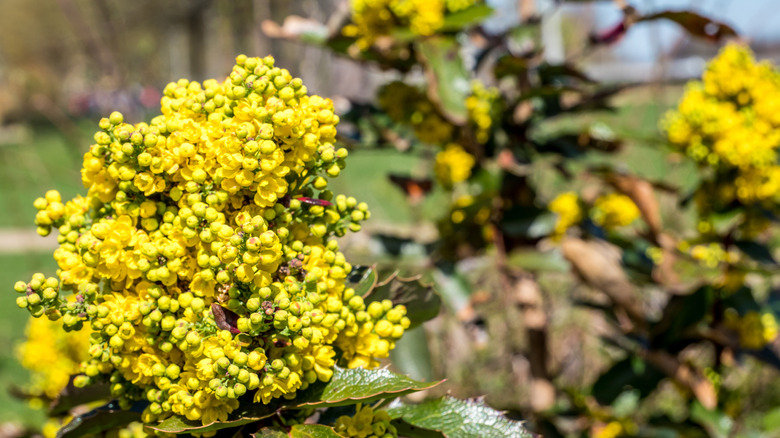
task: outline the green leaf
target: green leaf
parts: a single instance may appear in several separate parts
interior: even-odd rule
[[[373,289],[366,298],[366,302],[379,301],[386,299],[392,300],[393,304],[406,306],[407,316],[411,321],[411,329],[435,317],[439,314],[441,306],[441,299],[430,284],[425,284],[420,280],[420,276],[409,278],[399,277],[397,271]]]
[[[394,373],[385,368],[380,369],[368,370],[362,368],[348,369],[335,367],[333,378],[327,384],[317,385],[311,390],[304,391],[298,399],[292,401],[299,407],[322,407],[347,405],[359,402],[366,404],[374,402],[382,399],[398,397],[430,388],[442,382],[420,382],[405,376]]]
[[[778,263],[767,246],[754,241],[741,240],[735,242],[735,245],[744,253],[754,260],[760,263],[770,265],[777,266]]]
[[[470,300],[470,287],[468,282],[456,268],[455,264],[449,264],[441,263],[435,267],[432,273],[437,289],[440,293],[445,304],[449,309],[456,313],[468,305]]]
[[[377,281],[377,274],[375,266],[354,266],[347,279],[350,286],[355,289],[355,294],[359,296],[364,297],[372,291],[376,285]]]
[[[102,432],[115,428],[124,426],[134,421],[140,421],[141,417],[140,413],[143,408],[139,403],[130,410],[121,410],[116,402],[112,402],[84,414],[74,418],[57,432],[57,438],[75,438],[87,435],[102,435]]]
[[[506,234],[512,236],[534,238],[539,238],[551,234],[554,229],[557,219],[555,214],[545,209],[526,207],[517,207],[509,210],[499,225]]]
[[[406,331],[401,339],[397,340],[395,348],[391,351],[390,356],[391,362],[395,368],[413,378],[428,381],[433,379],[433,373],[430,352],[425,331],[422,326]]]
[[[393,373],[386,369],[367,370],[362,368],[350,369],[335,367],[333,376],[329,382],[319,382],[312,385],[306,390],[299,392],[297,397],[292,400],[277,399],[266,405],[259,403],[253,403],[251,397],[241,398],[241,405],[230,414],[227,421],[215,422],[205,425],[174,416],[151,428],[165,433],[203,433],[251,423],[267,418],[281,411],[309,407],[316,408],[347,405],[359,402],[370,403],[383,399],[397,397],[438,385],[441,382],[419,382],[408,377]]]
[[[744,209],[740,208],[733,208],[735,209],[730,209],[724,212],[713,213],[709,215],[709,221],[711,222],[713,230],[716,234],[723,235],[728,233],[742,222],[743,218]]]
[[[570,268],[569,264],[562,255],[559,250],[541,251],[535,248],[519,248],[512,251],[507,258],[507,263],[509,266],[521,268],[527,271],[536,272],[568,272]]]
[[[266,427],[261,429],[256,433],[251,435],[254,438],[343,438],[343,436],[335,432],[333,428],[328,426],[317,424],[301,424],[294,425],[287,430],[287,428],[281,427]]]
[[[493,409],[486,405],[480,400],[459,400],[448,396],[416,404],[405,404],[399,401],[392,403],[387,410],[392,419],[400,419],[412,426],[431,431],[441,432],[442,436],[450,438],[517,437],[533,437],[534,435],[523,427],[522,423],[505,418],[502,413]],[[429,437],[434,435],[414,435]]]
[[[478,23],[493,14],[493,9],[486,5],[474,5],[463,10],[446,15],[442,25],[441,30],[446,31],[456,31]]]
[[[704,427],[712,438],[724,438],[732,436],[731,432],[733,428],[734,424],[733,420],[720,410],[708,410],[701,405],[698,401],[694,401],[691,407],[690,414],[690,419]]]
[[[108,383],[99,383],[81,388],[73,386],[73,380],[75,376],[71,376],[68,384],[52,402],[49,408],[48,416],[59,416],[67,413],[71,408],[91,402],[99,400],[110,399],[110,394]]]
[[[631,388],[638,390],[640,399],[645,397],[651,393],[665,376],[664,374],[645,362],[641,361],[636,361],[631,356],[614,365],[597,379],[592,388],[593,395],[600,404],[605,405],[611,405],[626,389]]]
[[[692,293],[687,295],[676,295],[670,298],[663,311],[661,320],[654,324],[651,329],[652,337],[651,342],[654,347],[661,348],[666,348],[677,342],[687,329],[698,324],[709,314],[714,298],[714,290],[708,286],[702,286]]]
[[[455,124],[464,124],[468,116],[468,111],[465,103],[470,91],[469,77],[459,53],[460,47],[453,38],[435,37],[417,41],[416,46],[419,61],[424,65],[428,83],[427,91],[429,99],[437,105],[442,114]]]

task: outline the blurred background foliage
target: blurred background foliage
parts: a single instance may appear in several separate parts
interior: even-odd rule
[[[689,198],[705,191],[713,175],[670,144],[659,124],[682,96],[684,80],[697,77],[726,40],[742,35],[762,57],[773,55],[775,36],[761,30],[761,12],[773,12],[770,2],[752,0],[737,13],[733,4],[649,1],[493,1],[461,11],[434,32],[421,36],[402,23],[368,45],[343,28],[351,21],[348,0],[175,0],[171,2],[86,0],[6,0],[0,3],[0,186],[0,284],[8,285],[37,271],[53,272],[52,242],[32,235],[33,199],[54,186],[67,198],[82,190],[77,169],[99,118],[116,109],[135,121],[156,115],[161,88],[172,79],[223,77],[237,54],[272,55],[317,94],[333,98],[342,117],[341,140],[351,149],[350,166],[330,185],[369,203],[374,217],[346,246],[353,263],[371,266],[379,281],[394,273],[434,284],[444,306],[438,317],[407,334],[392,356],[395,368],[416,378],[448,380],[432,391],[463,397],[485,396],[488,403],[528,422],[531,429],[546,436],[776,436],[780,431],[776,339],[751,349],[739,344],[739,325],[725,328],[726,309],[778,313],[776,281],[772,274],[777,238],[772,225],[739,241],[733,232],[746,222],[746,205],[737,201],[715,211],[704,210]],[[583,214],[565,227],[556,226],[563,214],[549,203],[566,192],[577,192],[576,208],[592,207],[603,194],[620,193],[637,209],[620,207],[631,227],[611,227],[607,218]],[[0,391],[0,434],[18,434],[20,425],[36,427],[44,420],[39,411]],[[744,264],[720,260],[708,268],[679,243],[712,244],[742,255]],[[0,340],[10,347],[23,337],[27,314],[2,305]],[[8,347],[0,353],[0,387],[18,388],[28,377]],[[435,169],[452,142],[472,158],[466,178]],[[751,279],[725,292],[720,274],[737,269]],[[472,96],[488,115],[487,127],[480,125],[468,100]],[[717,228],[713,233],[701,231],[702,219]],[[436,138],[437,122],[447,134]],[[771,207],[761,212],[775,222]],[[470,160],[453,152],[454,161]]]

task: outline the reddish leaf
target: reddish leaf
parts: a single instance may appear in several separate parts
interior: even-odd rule
[[[223,307],[216,303],[212,303],[211,309],[214,316],[215,322],[220,329],[227,330],[234,334],[240,333],[240,331],[237,327],[237,321],[239,317],[238,315],[230,310]]]
[[[689,11],[671,11],[667,10],[662,12],[641,17],[638,21],[648,21],[660,19],[667,19],[673,21],[683,27],[689,33],[695,36],[714,41],[718,41],[727,37],[734,37],[738,36],[737,32],[730,26],[724,23],[710,19],[697,13]]]

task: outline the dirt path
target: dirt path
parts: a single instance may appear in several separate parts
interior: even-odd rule
[[[57,248],[57,241],[55,233],[44,238],[38,235],[34,229],[20,228],[6,228],[0,230],[0,254],[32,252],[46,252],[51,251]]]

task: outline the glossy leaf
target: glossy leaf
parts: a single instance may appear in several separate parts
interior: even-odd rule
[[[82,415],[75,417],[58,431],[57,438],[75,438],[87,435],[102,435],[102,433],[111,429],[124,426],[134,421],[140,421],[144,403],[138,403],[128,410],[119,409],[117,402],[112,402],[94,409]]]
[[[74,407],[99,400],[110,399],[110,394],[108,383],[98,383],[81,388],[73,386],[73,380],[75,376],[71,376],[69,383],[52,402],[49,408],[48,416],[59,416],[65,414]]]
[[[365,296],[373,290],[377,282],[377,273],[374,266],[354,266],[347,279],[347,281],[350,287],[354,288],[356,296]]]
[[[462,124],[466,122],[468,114],[465,102],[470,92],[469,77],[459,53],[460,47],[454,39],[441,37],[419,40],[416,45],[419,61],[424,65],[428,83],[427,91],[429,99],[436,104],[442,113],[453,123]]]
[[[418,327],[406,331],[401,339],[397,340],[395,348],[391,351],[390,356],[391,362],[395,368],[413,378],[427,381],[433,379],[433,369],[427,336],[423,327]]]
[[[281,411],[309,407],[317,408],[347,405],[359,402],[370,403],[383,399],[401,396],[435,386],[441,382],[419,382],[408,377],[393,373],[386,369],[367,370],[362,368],[350,369],[335,367],[332,379],[328,383],[320,382],[311,385],[307,390],[299,392],[297,397],[292,400],[277,399],[266,405],[252,402],[252,397],[242,398],[240,407],[230,414],[227,421],[215,422],[205,425],[176,416],[168,418],[158,425],[150,428],[167,433],[203,433],[251,423],[265,419]]]
[[[509,420],[500,412],[488,406],[482,400],[459,400],[448,396],[416,404],[405,404],[399,401],[394,402],[386,409],[392,418],[400,419],[414,427],[431,431],[440,432],[442,437],[453,438],[514,437],[533,437],[534,435],[525,428],[521,422]],[[432,435],[415,435],[429,437]]]

